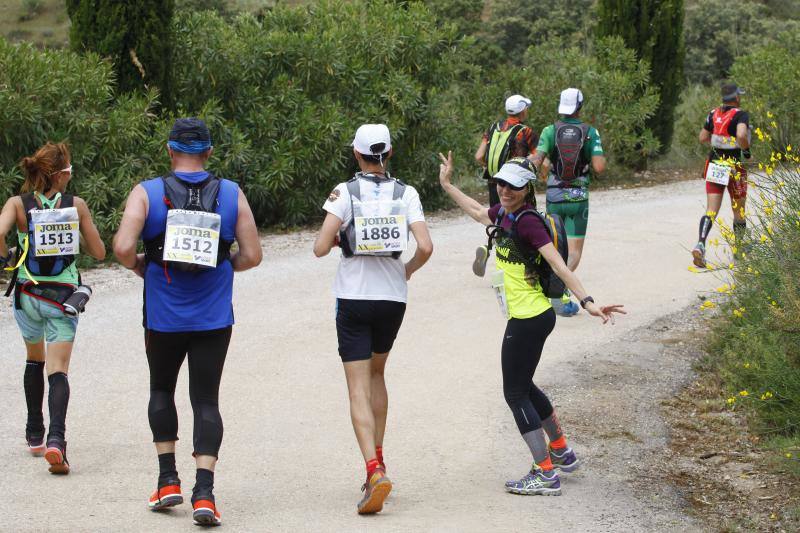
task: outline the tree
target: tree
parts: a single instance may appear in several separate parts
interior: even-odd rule
[[[67,0],[66,5],[71,22],[70,37],[71,47],[78,52],[92,51],[113,60],[118,92],[130,92],[145,88],[159,88],[162,105],[170,107],[172,102],[172,86],[171,73],[173,38],[171,23],[175,4],[174,0],[141,0],[137,2],[121,2],[113,0]]]
[[[603,36],[617,35],[623,38],[626,46],[636,51],[638,57],[648,62],[651,67],[651,79],[660,91],[661,101],[654,115],[648,120],[648,125],[660,140],[663,152],[669,149],[674,129],[674,115],[683,83],[684,44],[683,39],[684,0],[600,0],[598,6],[598,35]]]

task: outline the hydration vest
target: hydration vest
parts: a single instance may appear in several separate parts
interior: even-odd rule
[[[488,177],[491,178],[496,174],[509,157],[511,145],[516,139],[519,133],[527,127],[520,123],[516,124],[504,131],[501,131],[502,122],[499,122],[492,125],[490,129],[486,160]]]
[[[206,213],[215,213],[218,206],[218,197],[221,181],[211,174],[204,180],[198,183],[192,183],[186,182],[177,177],[173,172],[168,175],[160,177],[164,186],[164,195],[163,200],[169,211],[176,209]],[[207,270],[212,267],[203,266],[175,261],[165,261],[163,257],[166,232],[166,223],[165,231],[151,239],[143,241],[146,261],[188,272],[202,270]],[[220,237],[217,253],[217,267],[225,260],[230,260],[230,249],[233,243]]]
[[[345,230],[341,230],[339,234],[339,245],[345,258],[349,258],[355,255],[363,256],[399,258],[403,252],[365,252],[357,250],[356,239],[355,217],[361,216],[361,204],[362,204],[359,179],[370,179],[375,182],[393,182],[393,192],[391,201],[385,200],[381,202],[380,211],[380,216],[407,215],[407,208],[402,199],[407,186],[399,180],[391,177],[387,172],[386,179],[370,174],[366,174],[359,172],[346,183],[351,203],[351,219]],[[384,206],[384,202],[391,205]]]
[[[556,249],[566,264],[569,255],[566,231],[561,217],[553,214],[545,214],[533,209],[527,209],[516,215],[505,213],[505,209],[501,207],[497,216],[497,221],[501,222],[504,215],[512,219],[512,225],[509,232],[502,228],[499,223],[492,226],[487,226],[487,235],[489,236],[488,249],[492,249],[493,241],[507,239],[514,245],[508,247],[512,249],[514,255],[520,258],[523,263],[536,274],[543,293],[547,298],[557,298],[562,296],[566,289],[564,282],[556,275],[552,268],[537,250],[533,249],[521,240],[518,233],[518,223],[525,216],[536,216],[542,221]]]
[[[554,125],[554,135],[555,141],[553,150],[549,156],[554,165],[553,170],[557,178],[562,182],[559,186],[568,188],[573,180],[587,175],[589,168],[589,162],[583,153],[583,149],[589,135],[590,126],[584,123],[574,124],[561,121],[557,121]]]
[[[25,259],[25,266],[28,272],[35,276],[46,276],[44,277],[56,276],[60,274],[75,261],[75,255],[61,255],[50,257],[36,257],[36,250],[37,244],[34,237],[34,223],[32,219],[31,211],[41,209],[38,204],[33,193],[27,193],[20,196],[22,201],[26,216],[28,233],[28,252]],[[61,201],[57,209],[64,209],[74,207],[74,196],[70,194],[61,194]],[[19,252],[21,247],[17,247]]]
[[[736,136],[729,134],[729,127],[731,122],[740,109],[733,107],[725,111],[721,107],[714,109],[712,116],[712,121],[713,129],[711,139],[711,145],[713,148],[727,150],[740,149]]]

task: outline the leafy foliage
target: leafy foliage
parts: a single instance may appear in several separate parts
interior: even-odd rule
[[[118,90],[124,92],[139,90],[145,87],[156,88],[161,92],[161,102],[169,107],[172,101],[171,78],[172,42],[171,23],[174,7],[174,0],[152,0],[133,2],[122,2],[111,0],[67,0],[67,10],[71,20],[70,39],[72,48],[77,51],[92,51],[113,60]]]
[[[774,16],[772,9],[760,3],[751,1],[742,1],[737,3],[736,9],[732,9],[729,0],[705,0],[688,4],[686,11],[686,19],[684,32],[686,47],[685,74],[689,82],[710,84],[728,77],[732,66],[737,57],[746,54],[755,47],[779,45],[779,34],[786,32],[800,33],[800,21]],[[792,4],[782,0],[779,4]]]
[[[673,132],[675,110],[683,84],[683,67],[684,53],[683,32],[684,0],[599,0],[598,9],[598,35],[620,35],[627,46],[635,50],[638,58],[647,61],[651,67],[651,80],[660,91],[660,104],[647,123],[665,149],[670,146]]]
[[[700,163],[707,156],[709,149],[707,145],[701,145],[698,140],[698,136],[707,115],[711,110],[721,104],[719,86],[706,87],[697,83],[687,88],[682,94],[680,103],[676,109],[675,134],[672,147],[681,156],[685,159]]]

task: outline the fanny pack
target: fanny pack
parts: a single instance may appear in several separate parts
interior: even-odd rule
[[[30,297],[53,305],[64,311],[64,302],[76,291],[76,287],[70,284],[50,282],[42,282],[24,281],[26,282],[16,284],[14,293],[15,303],[15,308],[21,310],[21,296],[24,294]]]

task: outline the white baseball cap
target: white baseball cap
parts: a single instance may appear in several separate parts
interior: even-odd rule
[[[579,89],[573,88],[569,88],[562,91],[560,97],[560,103],[558,109],[558,113],[564,115],[570,115],[574,113],[580,108],[584,98],[582,93]]]
[[[524,158],[514,158],[507,161],[493,177],[495,180],[501,180],[510,184],[515,187],[523,187],[529,182],[536,179],[536,175],[531,169],[530,162]]]
[[[391,149],[391,139],[388,127],[384,124],[363,124],[357,130],[352,145],[358,153],[366,155],[379,155],[388,153]]]
[[[506,99],[505,106],[506,111],[508,114],[515,115],[521,112],[527,108],[532,104],[531,100],[521,95],[517,94],[511,96]]]

